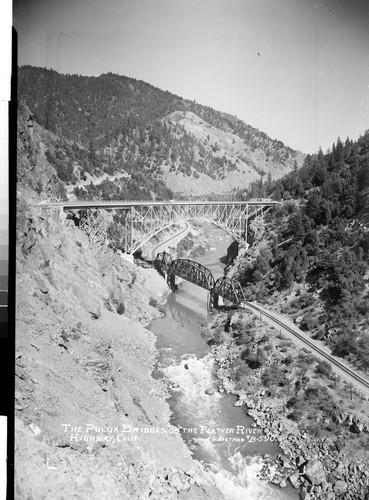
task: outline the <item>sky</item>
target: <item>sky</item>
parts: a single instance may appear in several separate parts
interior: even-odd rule
[[[196,102],[233,115],[293,148],[306,153],[314,153],[321,147],[325,153],[339,137],[343,140],[349,137],[355,140],[369,128],[369,0],[13,0],[13,23],[18,33],[18,63],[51,68],[61,73],[95,76],[109,72],[132,77]]]

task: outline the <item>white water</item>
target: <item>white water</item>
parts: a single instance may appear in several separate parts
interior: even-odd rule
[[[214,376],[214,361],[206,342],[201,336],[200,325],[207,317],[207,291],[187,282],[180,283],[178,293],[169,295],[164,317],[153,321],[150,328],[157,336],[157,346],[161,352],[158,367],[161,374],[172,386],[170,404],[173,414],[172,423],[180,428],[182,436],[193,452],[193,457],[202,460],[226,500],[290,500],[298,498],[296,492],[289,489],[279,489],[260,480],[258,475],[263,465],[262,455],[277,455],[280,451],[277,443],[269,442],[261,430],[253,427],[253,421],[242,408],[232,406],[236,400],[234,396],[219,393],[217,389],[219,382]],[[205,256],[195,259],[213,271],[215,277],[222,275],[222,265],[218,259],[226,253],[226,249],[230,242],[218,228],[210,228],[215,246]],[[214,393],[210,395],[204,391],[214,388]]]
[[[288,498],[292,498],[281,491],[276,489],[261,481],[258,477],[263,464],[260,458],[256,457],[244,457],[238,452],[228,459],[232,463],[234,470],[233,474],[223,470],[213,471],[212,475],[218,488],[227,500],[275,500]]]

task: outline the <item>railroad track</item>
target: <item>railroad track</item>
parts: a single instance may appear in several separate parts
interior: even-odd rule
[[[369,394],[369,382],[365,379],[333,357],[304,336],[272,314],[249,302],[245,301],[239,305],[244,308],[248,307],[274,322],[274,323],[283,328],[297,338],[311,349],[327,360],[327,361],[354,380],[361,386],[360,389]]]

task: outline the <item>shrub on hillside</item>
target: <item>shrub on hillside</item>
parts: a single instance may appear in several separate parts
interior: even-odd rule
[[[273,386],[277,386],[284,387],[288,382],[285,376],[284,372],[276,362],[264,370],[261,376],[261,381],[265,387],[270,388]]]
[[[258,347],[256,351],[250,348],[251,347],[246,347],[242,353],[241,354],[241,359],[246,362],[246,363],[252,370],[262,367],[266,359],[266,356],[262,348]]]
[[[301,321],[300,326],[301,329],[305,331],[310,331],[314,329],[319,327],[319,323],[318,319],[314,316],[313,316],[308,313],[309,314],[305,314],[305,315]]]
[[[304,309],[313,305],[315,301],[315,299],[313,295],[307,292],[303,292],[299,297],[295,299],[290,302],[290,307],[296,310],[303,309]]]
[[[211,344],[222,344],[227,338],[227,333],[225,332],[223,327],[219,325],[215,329],[212,337],[209,342]]]
[[[324,361],[319,361],[315,369],[317,373],[324,375],[329,378],[331,376],[332,372],[332,368],[330,364],[326,361],[322,360]]]

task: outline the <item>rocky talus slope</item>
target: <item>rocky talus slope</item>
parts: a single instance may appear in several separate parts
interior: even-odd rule
[[[87,237],[61,210],[47,212],[30,205],[22,197],[18,200],[17,235],[16,373],[16,389],[15,486],[17,499],[87,498],[96,499],[177,499],[222,498],[211,479],[191,457],[188,449],[169,423],[170,413],[165,399],[166,389],[162,382],[151,377],[156,355],[154,335],[143,326],[160,313],[151,304],[161,301],[166,292],[165,281],[153,270],[140,268],[123,260],[120,255],[107,248],[91,245]]]

